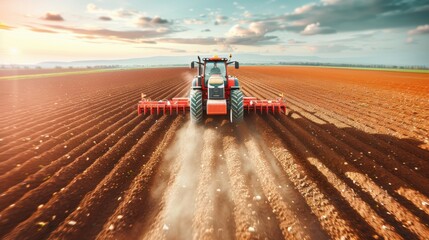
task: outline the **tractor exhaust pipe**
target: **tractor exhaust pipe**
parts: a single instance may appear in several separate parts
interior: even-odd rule
[[[202,65],[200,56],[197,56],[198,60],[198,64],[199,62],[198,67],[198,75],[201,75],[202,73],[201,65]]]

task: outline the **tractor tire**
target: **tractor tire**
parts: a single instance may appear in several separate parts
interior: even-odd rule
[[[235,90],[231,91],[230,111],[230,121],[231,123],[235,123],[239,122],[243,120],[243,115],[244,111],[243,106],[243,93],[240,91],[242,90]]]
[[[203,103],[202,94],[201,90],[191,90],[190,95],[190,109],[191,121],[195,123],[198,123],[202,121],[203,115]]]

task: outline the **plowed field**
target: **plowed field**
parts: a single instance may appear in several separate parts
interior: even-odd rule
[[[168,116],[136,116],[136,105],[142,91],[155,100],[188,95],[193,71],[182,68],[119,71],[28,79],[0,81],[0,239],[372,239],[428,239],[429,232],[429,74],[304,67],[243,67],[232,72],[240,79],[245,95],[273,99],[282,92],[288,103],[289,116],[246,113],[244,122],[238,125],[229,124],[228,117],[206,117],[203,124],[195,126],[189,122],[189,114]]]

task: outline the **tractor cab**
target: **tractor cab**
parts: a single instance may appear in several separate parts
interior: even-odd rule
[[[236,61],[231,61],[227,58],[221,58],[216,55],[210,58],[203,58],[201,62],[201,57],[198,57],[198,61],[191,62],[191,68],[195,68],[196,63],[198,66],[198,74],[194,80],[193,85],[197,87],[199,86],[205,90],[209,87],[209,81],[213,86],[217,86],[221,84],[220,79],[223,81],[224,87],[228,87],[228,81],[227,66],[234,63],[235,68],[238,69],[240,64]]]
[[[216,81],[210,81],[213,82],[217,82],[214,84],[219,84],[219,79],[221,79],[224,81],[221,83],[226,83],[227,74],[226,67],[226,59],[216,59],[210,58],[212,59],[203,59],[204,61],[204,73],[205,85],[208,86],[208,83],[209,79],[216,79]]]
[[[225,90],[227,83],[226,63],[227,59],[215,58],[203,59],[204,63],[204,84],[207,89],[208,87],[208,92],[207,99],[225,99]]]

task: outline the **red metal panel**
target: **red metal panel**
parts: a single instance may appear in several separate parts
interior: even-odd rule
[[[225,115],[227,112],[227,105],[226,100],[213,100],[209,99],[208,101],[207,99],[207,114],[210,115]]]
[[[235,79],[233,78],[228,78],[228,89],[232,87],[233,86],[235,86]]]

